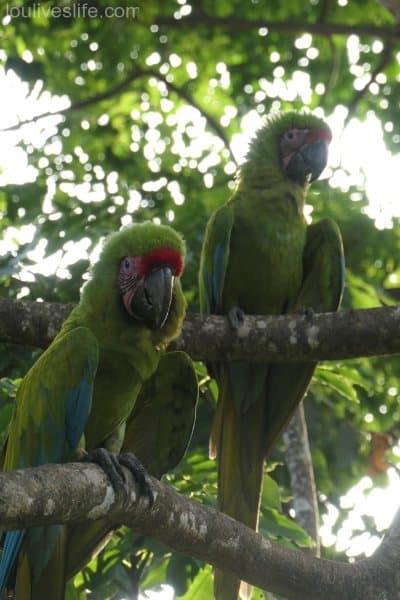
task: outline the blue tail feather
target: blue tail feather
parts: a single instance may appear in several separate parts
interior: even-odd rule
[[[0,597],[1,597],[7,583],[8,578],[18,555],[26,530],[24,529],[8,531],[3,535],[2,551],[0,565]]]

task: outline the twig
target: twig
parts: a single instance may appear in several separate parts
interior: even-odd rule
[[[309,23],[304,21],[276,21],[265,19],[254,19],[250,20],[234,17],[220,17],[201,14],[196,15],[190,15],[178,20],[173,17],[160,17],[154,20],[159,26],[188,28],[186,27],[219,27],[236,31],[242,31],[252,29],[266,28],[271,32],[277,32],[291,34],[308,32],[313,34],[326,36],[335,35],[343,35],[348,36],[353,34],[361,36],[370,36],[376,38],[398,41],[399,35],[399,29],[398,25],[390,26],[376,26],[368,23],[364,24],[320,23]]]
[[[348,105],[348,112],[346,118],[344,122],[345,127],[353,116],[356,109],[358,105],[362,99],[366,94],[371,83],[375,82],[377,77],[380,72],[382,72],[389,63],[391,59],[394,48],[395,47],[393,42],[387,43],[387,45],[381,55],[380,61],[371,74],[368,81],[361,89],[357,91]]]
[[[71,103],[67,108],[42,113],[26,120],[22,120],[18,123],[14,125],[0,129],[0,132],[18,130],[23,126],[51,116],[66,115],[69,113],[78,111],[97,104],[104,101],[111,99],[120,94],[130,87],[133,82],[142,77],[153,77],[164,83],[169,90],[199,111],[201,115],[205,118],[209,126],[222,141],[230,153],[231,157],[235,164],[237,163],[230,147],[229,141],[223,129],[219,124],[217,120],[213,117],[194,100],[186,90],[176,85],[158,72],[150,69],[140,70],[135,69],[125,79],[115,86],[103,92],[82,100]]]

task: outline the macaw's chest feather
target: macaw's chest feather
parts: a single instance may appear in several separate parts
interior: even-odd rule
[[[125,422],[132,410],[143,382],[141,375],[135,367],[129,362],[124,354],[109,351],[100,353],[100,357],[98,373],[95,381],[91,412],[85,429],[86,447],[90,449],[104,444],[105,440]],[[158,361],[154,361],[153,371],[156,367]]]
[[[275,202],[270,200],[262,210],[251,210],[249,206],[242,209],[241,205],[235,206],[235,216],[230,240],[229,259],[224,285],[223,298],[223,306],[224,312],[233,306],[239,306],[245,313],[256,314],[278,314],[283,312],[290,301],[295,298],[301,285],[303,274],[303,253],[306,237],[306,222],[293,203],[284,204],[278,197]]]

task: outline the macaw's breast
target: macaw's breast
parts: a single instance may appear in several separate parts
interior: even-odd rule
[[[234,306],[240,307],[247,314],[279,314],[285,311],[291,300],[295,298],[301,285],[303,274],[303,253],[306,237],[306,224],[302,213],[292,198],[271,197],[266,201],[249,202],[249,197],[244,201],[239,200],[234,205],[234,223],[231,235],[229,261],[224,285],[223,300],[223,310],[227,311]]]
[[[92,404],[92,408],[85,431],[86,449],[90,450],[101,445],[106,447],[112,451],[119,452],[119,448],[109,448],[106,442],[112,435],[115,439],[116,432],[127,419],[133,408],[143,382],[137,371],[126,359],[124,355],[115,353],[108,353],[106,357],[103,353],[100,358],[100,367],[95,382]],[[123,437],[117,444],[122,445]],[[113,445],[117,442],[113,440]]]

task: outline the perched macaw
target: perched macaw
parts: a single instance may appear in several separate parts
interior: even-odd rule
[[[137,399],[133,410],[127,422],[125,437],[122,448],[122,452],[132,452],[140,461],[149,473],[157,478],[170,471],[180,462],[189,444],[194,424],[198,390],[197,377],[190,357],[182,351],[172,351],[162,355],[156,372],[143,385]],[[68,579],[84,567],[106,544],[113,532],[107,520],[102,519],[86,524],[78,524],[68,528],[68,546],[66,575]]]
[[[126,422],[133,409],[142,385],[156,371],[162,351],[179,332],[184,318],[186,305],[180,284],[184,255],[184,243],[181,237],[169,227],[145,223],[131,226],[109,236],[82,292],[80,302],[64,323],[58,335],[26,375],[17,393],[16,408],[11,422],[5,450],[3,469],[7,471],[48,463],[63,462],[84,456],[99,463],[109,475],[114,487],[124,484],[120,464],[128,466],[143,485],[145,471],[134,455],[120,454],[125,434]],[[3,532],[0,568],[0,599],[5,588],[13,590],[17,600],[64,599],[67,543],[67,528],[61,525]]]
[[[314,115],[289,112],[269,118],[251,143],[246,160],[240,169],[236,191],[227,203],[214,212],[207,225],[201,258],[199,281],[201,309],[203,313],[227,314],[232,325],[239,328],[243,314],[282,314],[309,308],[319,312],[337,310],[341,300],[344,276],[344,260],[340,230],[329,218],[307,227],[303,212],[305,200],[310,183],[320,175],[326,165],[328,145],[331,139],[330,128]],[[218,502],[221,510],[252,528],[257,529],[264,460],[285,427],[308,387],[315,365],[309,364],[249,364],[241,361],[212,365],[212,372],[219,384],[219,398],[211,436],[211,450],[218,458]],[[240,583],[234,576],[217,571],[215,575],[214,587],[217,600],[236,600]]]

